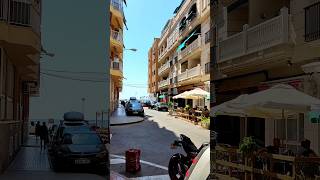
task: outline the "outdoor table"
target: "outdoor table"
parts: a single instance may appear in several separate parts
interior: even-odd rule
[[[195,110],[195,115],[197,116],[201,116],[202,112],[203,111],[197,110]]]

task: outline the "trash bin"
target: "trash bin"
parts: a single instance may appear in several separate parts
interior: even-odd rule
[[[141,170],[140,160],[140,156],[141,152],[139,149],[130,149],[128,150],[127,150],[125,154],[126,154],[126,172],[137,172]]]

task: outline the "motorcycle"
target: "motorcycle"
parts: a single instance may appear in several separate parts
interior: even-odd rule
[[[169,162],[168,169],[169,175],[171,180],[182,180],[184,179],[189,168],[192,164],[198,154],[202,149],[204,147],[209,145],[209,143],[205,143],[200,146],[199,150],[190,139],[186,136],[182,134],[181,134],[179,140],[175,140],[172,145],[171,143],[171,148],[174,149],[178,147],[182,147],[186,153],[186,156],[180,153],[175,154],[171,157]]]

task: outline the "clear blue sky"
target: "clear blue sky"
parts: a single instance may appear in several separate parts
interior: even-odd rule
[[[162,29],[169,18],[171,18],[176,7],[180,4],[181,0],[128,0],[127,3],[128,5],[125,9],[125,14],[127,21],[127,25],[129,30],[124,32],[125,44],[126,48],[135,48],[139,50],[137,52],[125,51],[124,56],[124,76],[125,78],[123,84],[124,84],[122,93],[120,94],[120,98],[128,98],[132,96],[140,97],[143,96],[147,96],[148,70],[148,51],[152,44],[155,37],[159,37]],[[140,86],[138,87],[132,87],[132,84]]]

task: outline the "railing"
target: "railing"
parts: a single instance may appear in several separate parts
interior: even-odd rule
[[[169,69],[170,65],[169,61],[167,62],[162,66],[159,68],[158,75],[159,75],[168,69]]]
[[[193,42],[180,52],[179,51],[180,55],[180,56],[178,57],[183,58],[188,55],[195,51],[195,50],[201,46],[201,39],[199,35],[198,38],[195,40]]]
[[[123,65],[122,62],[118,61],[112,61],[111,64],[111,68],[114,70],[120,70],[122,73],[123,69]]]
[[[0,20],[6,21],[7,22],[13,25],[28,27],[32,27],[33,31],[40,35],[40,29],[41,19],[40,10],[36,10],[36,8],[31,4],[33,3],[29,0],[0,0]]]
[[[192,16],[193,14],[192,18],[188,19],[187,18],[185,24],[179,27],[179,34],[182,35],[186,30],[187,28],[188,30],[189,25],[190,27],[192,23],[197,19],[199,14],[197,13],[199,12],[192,13]]]
[[[305,41],[308,42],[315,40],[320,39],[320,2],[318,2],[314,4],[305,8]]]
[[[160,81],[158,85],[160,89],[161,88],[169,85],[169,79],[165,80]]]
[[[220,42],[219,43],[219,51],[220,49],[219,60],[221,62],[231,59],[235,58],[265,49],[288,42],[289,32],[288,28],[289,24],[288,15],[288,8],[282,8],[280,15],[248,29],[248,25],[244,25],[242,32],[235,34]]]
[[[251,179],[279,179],[283,180],[296,179],[315,179],[320,177],[319,175],[320,159],[319,157],[299,157],[291,155],[270,154],[266,152],[254,153],[252,155],[246,154],[242,154],[237,147],[226,147],[218,145],[215,149],[216,155],[214,171],[215,171],[215,175],[219,177],[219,179],[228,179],[232,178],[237,179],[245,179],[251,177]]]
[[[197,66],[191,69],[188,69],[182,73],[178,75],[178,80],[179,82],[187,79],[196,77],[201,75],[201,67],[199,63]]]
[[[111,35],[113,39],[117,41],[122,43],[123,41],[123,37],[122,33],[114,30],[111,30]]]
[[[123,12],[123,1],[121,0],[111,0],[111,2],[110,2],[112,6],[113,7],[118,10],[118,11]]]
[[[159,56],[158,62],[159,61],[160,62],[163,58],[164,56],[167,52],[167,48],[165,48]]]

